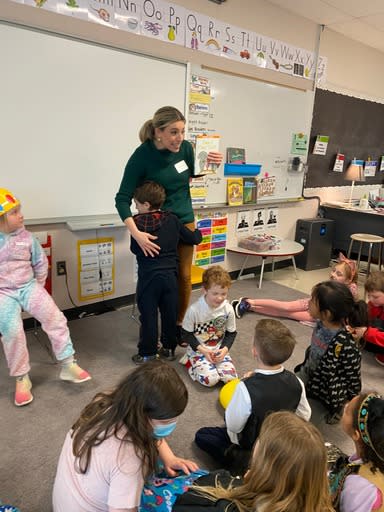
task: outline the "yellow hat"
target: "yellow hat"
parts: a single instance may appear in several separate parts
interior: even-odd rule
[[[3,188],[0,188],[0,216],[1,216],[7,213],[14,208],[20,204],[20,201],[14,197],[12,193],[8,190]]]

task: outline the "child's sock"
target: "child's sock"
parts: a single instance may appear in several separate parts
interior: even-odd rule
[[[16,406],[23,406],[29,404],[34,398],[31,392],[32,384],[28,374],[24,374],[26,375],[16,377],[16,382],[15,397],[14,402]]]
[[[73,356],[69,356],[71,357],[64,359],[61,363],[60,379],[67,381],[70,381],[75,383],[79,383],[87,381],[91,379],[90,374],[79,366]]]

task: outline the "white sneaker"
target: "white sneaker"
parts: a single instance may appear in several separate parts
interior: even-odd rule
[[[59,376],[61,380],[70,381],[76,383],[80,383],[85,382],[91,379],[90,375],[87,371],[83,369],[74,361],[70,363],[63,365]]]

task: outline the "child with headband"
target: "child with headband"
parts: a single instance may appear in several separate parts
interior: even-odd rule
[[[354,442],[356,453],[350,457],[341,456],[330,474],[330,485],[335,509],[341,512],[360,512],[383,511],[384,505],[384,399],[375,392],[371,393],[361,393],[355,397],[345,406],[341,422],[343,430]]]
[[[242,297],[231,302],[235,311],[236,317],[240,318],[247,312],[255,312],[264,315],[287,318],[306,323],[313,323],[314,321],[309,312],[309,298],[300,299],[293,301],[283,301],[268,299],[253,299]],[[356,301],[358,299],[357,278],[357,270],[355,262],[347,258],[340,252],[339,260],[332,269],[330,279],[347,285]]]
[[[0,188],[0,331],[6,359],[12,377],[16,377],[16,386],[14,402],[16,406],[23,406],[34,400],[31,391],[32,386],[29,376],[30,366],[25,334],[21,314],[22,310],[28,312],[38,320],[50,339],[55,356],[61,365],[60,379],[76,383],[85,382],[91,378],[88,372],[82,369],[76,362],[74,358],[74,350],[68,328],[66,319],[44,287],[45,282],[48,272],[48,262],[44,251],[35,237],[25,229],[23,217],[19,200],[8,190]]]

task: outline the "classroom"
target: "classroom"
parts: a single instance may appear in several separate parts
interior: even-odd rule
[[[58,458],[66,432],[96,392],[112,387],[131,368],[140,329],[136,301],[137,261],[130,249],[130,233],[116,212],[115,199],[128,158],[139,145],[139,128],[160,106],[173,105],[186,116],[186,139],[195,143],[195,168],[202,164],[198,156],[217,148],[225,159],[218,169],[192,181],[190,188],[195,219],[204,239],[194,252],[192,301],[199,297],[202,271],[212,264],[222,265],[233,278],[228,301],[241,297],[267,297],[292,300],[309,296],[312,285],[327,278],[331,260],[348,251],[353,233],[369,235],[360,255],[356,241],[350,256],[373,270],[380,269],[384,243],[369,245],[369,236],[383,236],[384,188],[384,68],[383,7],[379,1],[369,6],[341,0],[314,0],[304,3],[294,0],[204,0],[168,2],[161,0],[1,0],[0,5],[0,42],[4,51],[0,91],[4,101],[0,131],[3,147],[0,157],[1,186],[13,192],[22,203],[25,227],[37,237],[49,259],[49,272],[46,287],[60,310],[65,313],[81,364],[92,374],[92,380],[74,389],[54,380],[55,367],[47,338],[33,318],[24,313],[36,400],[27,407],[13,408],[13,383],[8,374],[5,357],[1,355],[0,401],[2,412],[0,467],[10,469],[0,477],[0,503],[11,503],[22,511],[51,510],[51,493]],[[190,400],[170,443],[174,451],[211,469],[210,462],[193,444],[193,434],[206,420],[200,402],[210,404],[209,422],[223,423],[223,412],[217,402],[217,391],[192,384],[184,368],[175,360],[174,365],[187,385]],[[291,320],[284,321],[297,339],[297,349],[287,365],[290,370],[300,362],[311,338],[311,328]],[[381,391],[381,371],[372,354],[364,353],[362,371],[364,387]],[[256,183],[257,199],[229,203],[229,182],[245,184],[247,179]],[[249,345],[258,315],[247,315],[237,321],[237,337]],[[325,439],[351,451],[338,425],[318,425]],[[276,244],[277,252],[266,257],[245,249],[248,238]],[[249,350],[234,344],[233,354],[240,375],[252,369]],[[360,274],[359,289],[363,299],[365,274]],[[242,156],[230,159],[231,150],[241,149]],[[348,178],[352,166],[359,174]]]

